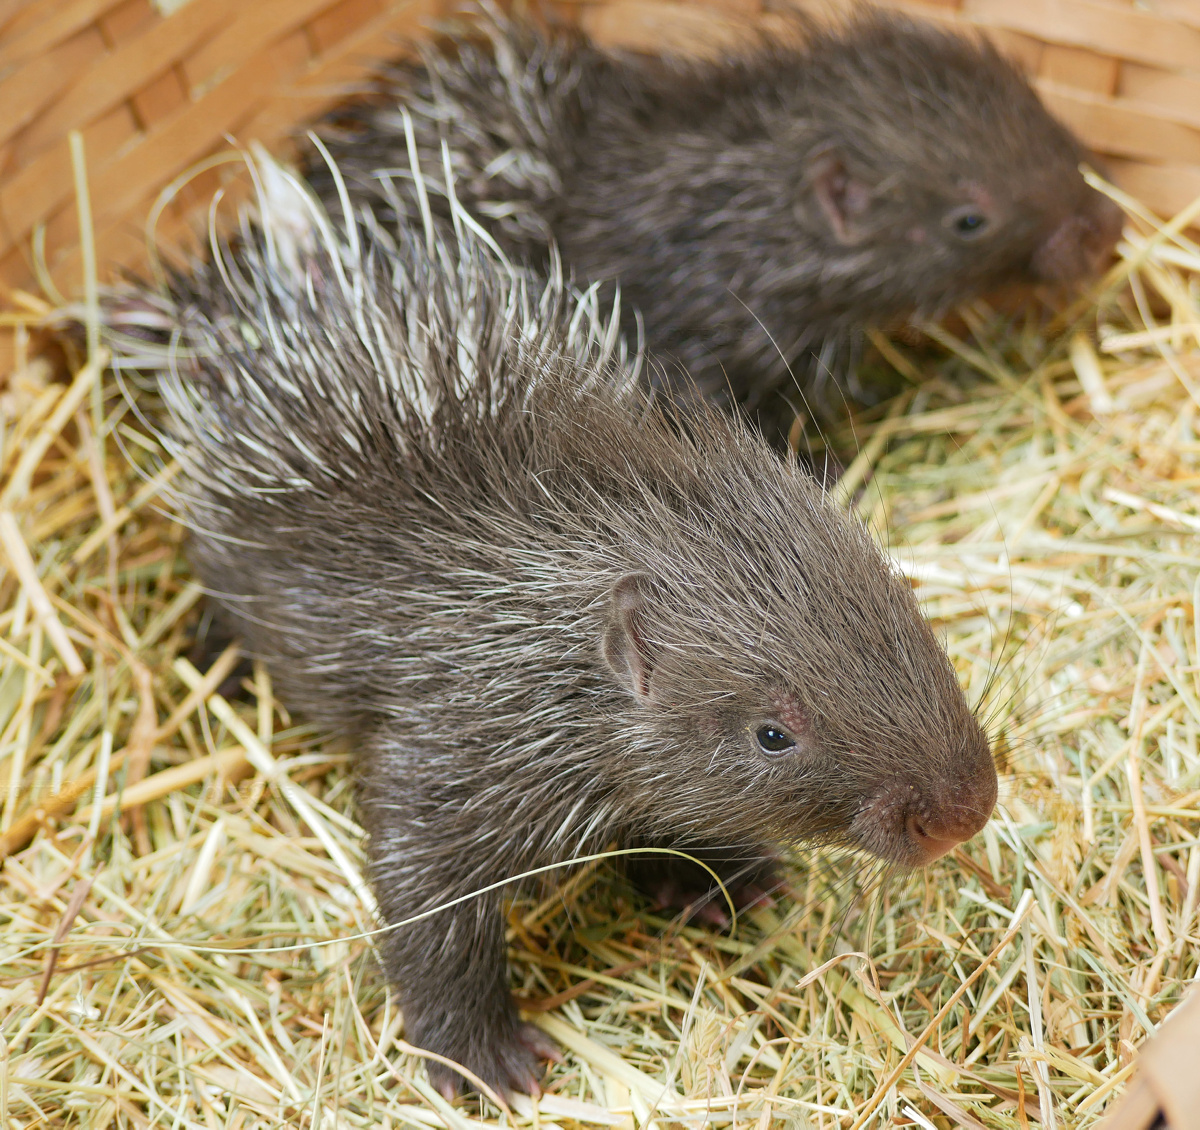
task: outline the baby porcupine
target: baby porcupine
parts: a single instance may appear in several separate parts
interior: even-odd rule
[[[923,865],[980,830],[995,803],[996,779],[988,744],[914,595],[861,527],[833,508],[810,478],[735,418],[703,403],[664,410],[613,353],[616,330],[556,278],[536,289],[467,232],[426,245],[422,233],[336,228],[294,179],[263,163],[259,221],[164,294],[141,297],[175,327],[170,359],[157,380],[170,417],[162,441],[183,467],[182,503],[195,571],[250,654],[267,661],[283,702],[354,746],[374,890],[390,930],[380,944],[413,1043],[458,1061],[494,1087],[536,1090],[544,1038],[520,1022],[508,989],[499,891],[490,891],[415,922],[408,919],[514,876],[617,843],[695,850],[735,883],[747,868],[766,868],[774,847],[818,841],[853,847],[900,866]],[[460,1085],[455,1072],[431,1063],[433,1082],[448,1095]]]
[[[423,65],[401,65],[381,79],[375,100],[339,115],[325,137],[354,195],[389,213],[415,214],[406,178],[409,164],[402,109],[410,115],[423,170],[431,182],[441,178],[445,141],[459,197],[510,253],[541,264],[552,241],[580,281],[619,280],[627,333],[643,318],[647,345],[677,385],[738,403],[773,437],[787,432],[803,387],[818,414],[828,418],[842,399],[827,379],[849,376],[856,330],[930,316],[1000,285],[1077,282],[1107,261],[1121,226],[1117,207],[1083,182],[1080,145],[1045,109],[1023,76],[991,46],[893,14],[865,11],[838,28],[810,28],[803,46],[761,40],[716,60],[650,59],[601,51],[575,34],[544,35],[531,26],[493,15],[483,21],[489,43],[458,42],[444,55],[427,49]],[[330,183],[318,164],[313,174],[331,207]]]

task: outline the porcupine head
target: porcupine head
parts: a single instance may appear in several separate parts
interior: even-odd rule
[[[702,403],[679,409],[659,407],[612,358],[604,323],[560,279],[531,283],[463,231],[454,241],[407,231],[338,230],[292,177],[263,166],[260,227],[245,226],[232,263],[177,277],[169,300],[183,339],[159,385],[172,416],[170,450],[184,464],[193,566],[253,655],[267,661],[283,702],[355,743],[375,898],[388,925],[380,950],[404,1011],[406,1040],[465,1067],[491,1087],[534,1090],[545,1039],[518,1018],[509,990],[498,884],[610,844],[687,852],[706,862],[736,891],[749,875],[762,886],[778,849],[817,841],[843,846],[899,867],[922,866],[977,832],[990,816],[998,787],[987,741],[913,592],[864,530],[831,505],[811,478],[735,417]],[[651,887],[684,888],[695,878],[671,866],[649,877]],[[430,1078],[451,1095],[461,1076],[435,1061]]]

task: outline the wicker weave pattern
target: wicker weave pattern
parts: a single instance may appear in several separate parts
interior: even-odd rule
[[[403,44],[445,16],[450,0],[190,0],[164,16],[146,0],[0,0],[0,284],[26,287],[32,282],[31,237],[44,225],[45,260],[61,290],[77,290],[80,266],[68,132],[78,128],[84,135],[100,262],[107,267],[137,264],[145,254],[144,222],[152,199],[179,174],[234,139],[280,147],[294,129],[346,95],[381,58],[401,53]],[[1200,194],[1200,0],[968,0],[882,0],[922,16],[980,27],[1029,69],[1049,106],[1109,161],[1109,168],[1123,186],[1161,213],[1174,213]],[[604,42],[642,49],[710,50],[749,27],[780,19],[778,0],[557,0],[555,12]],[[160,239],[183,235],[194,205],[210,197],[220,171],[213,170],[179,193],[158,224]],[[848,0],[824,0],[821,11],[848,6]]]
[[[379,58],[398,55],[404,41],[441,14],[438,0],[192,0],[164,17],[146,0],[0,0],[0,282],[27,286],[31,279],[31,234],[45,224],[45,258],[62,290],[75,290],[80,268],[68,131],[83,131],[99,261],[108,267],[135,264],[144,256],[144,223],[152,199],[182,171],[235,139],[278,147],[297,124],[312,118],[354,86]],[[162,218],[157,234],[168,239],[181,232],[189,208],[211,194],[215,173],[189,186]]]

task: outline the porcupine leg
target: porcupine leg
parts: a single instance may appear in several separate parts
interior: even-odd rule
[[[424,790],[410,755],[369,753],[361,776],[363,817],[368,828],[373,886],[383,918],[390,927],[380,939],[381,958],[390,983],[397,989],[405,1021],[405,1038],[414,1045],[459,1063],[501,1094],[510,1090],[539,1094],[540,1059],[560,1059],[559,1051],[537,1028],[520,1021],[508,984],[501,891],[483,889],[509,876],[489,869],[489,853],[478,845],[478,827],[467,827],[460,808],[436,786]],[[447,1098],[474,1086],[452,1068],[429,1059],[426,1065],[431,1082]]]
[[[389,979],[398,987],[405,1020],[405,1039],[421,1048],[447,1057],[467,1068],[500,1094],[513,1090],[538,1094],[541,1071],[538,1059],[561,1058],[553,1043],[537,1029],[519,1019],[509,988],[499,899],[482,895],[468,903],[438,913],[423,921],[399,928],[383,946],[383,959]],[[470,1083],[451,1068],[432,1060],[426,1062],[430,1081],[445,1096],[452,1097]]]
[[[660,847],[687,853],[687,859],[677,855],[633,855],[627,865],[629,877],[661,908],[671,908],[722,928],[730,924],[726,898],[705,865],[719,877],[736,909],[740,911],[761,903],[769,903],[773,892],[780,887],[777,855],[762,846],[739,846],[657,841],[638,845],[650,848]]]

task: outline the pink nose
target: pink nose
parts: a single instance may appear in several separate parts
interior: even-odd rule
[[[1047,282],[1066,283],[1081,280],[1099,272],[1108,264],[1121,231],[1122,213],[1109,199],[1096,194],[1086,210],[1074,214],[1061,221],[1035,252],[1031,264],[1035,276]]]
[[[917,781],[903,776],[887,780],[859,810],[851,829],[859,845],[875,854],[907,867],[924,866],[943,856],[979,832],[988,822],[997,800],[998,780],[987,745],[982,745],[974,753],[965,755],[963,763],[933,780]]]

